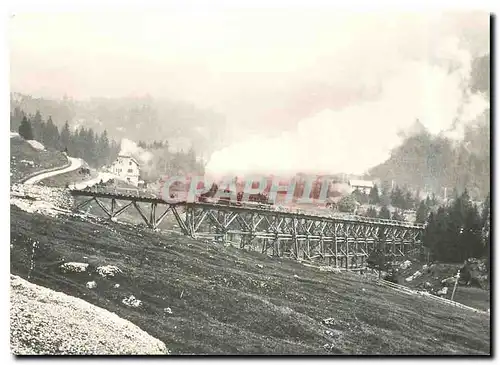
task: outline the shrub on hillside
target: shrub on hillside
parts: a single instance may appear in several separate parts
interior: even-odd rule
[[[349,213],[353,213],[355,211],[357,204],[356,200],[351,196],[343,196],[338,203],[338,210],[341,212]]]

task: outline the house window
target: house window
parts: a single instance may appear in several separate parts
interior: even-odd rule
[[[133,171],[133,169],[128,169],[128,173],[132,173]]]
[[[132,164],[132,161],[129,161],[129,166],[133,165]]]

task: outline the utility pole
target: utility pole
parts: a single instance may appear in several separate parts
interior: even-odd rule
[[[454,286],[454,287],[452,294],[451,299],[453,302],[453,300],[455,293],[456,289],[460,276],[460,270],[458,270],[455,283]]]

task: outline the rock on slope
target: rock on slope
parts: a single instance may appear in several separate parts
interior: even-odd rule
[[[169,352],[164,343],[149,335],[130,322],[119,317],[115,314],[79,299],[28,282],[17,276],[11,275],[11,306],[10,310],[11,320],[11,352],[16,355],[64,354],[83,355],[143,355],[168,354]]]

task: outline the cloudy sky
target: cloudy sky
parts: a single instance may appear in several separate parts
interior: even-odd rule
[[[484,106],[474,96],[464,95],[472,59],[487,52],[489,47],[489,15],[485,13],[353,13],[316,9],[233,9],[202,10],[180,10],[163,12],[48,14],[17,14],[10,20],[11,90],[43,96],[60,97],[65,94],[75,97],[145,95],[189,101],[203,107],[211,107],[225,114],[233,128],[248,131],[238,144],[212,157],[212,166],[236,166],[228,159],[237,158],[256,168],[267,168],[289,158],[296,161],[285,168],[297,168],[311,160],[311,156],[293,152],[298,143],[321,154],[343,151],[354,143],[364,143],[372,158],[360,156],[352,170],[362,170],[383,156],[395,142],[398,129],[408,127],[417,117],[433,132],[445,129],[456,117],[458,106],[471,104],[461,109],[465,119],[472,119]],[[345,164],[325,156],[317,159],[312,169],[344,169]],[[388,133],[381,147],[372,146],[363,133],[379,133],[382,128]],[[260,161],[271,154],[275,156],[264,167]],[[261,147],[261,153],[249,153],[256,145]]]

